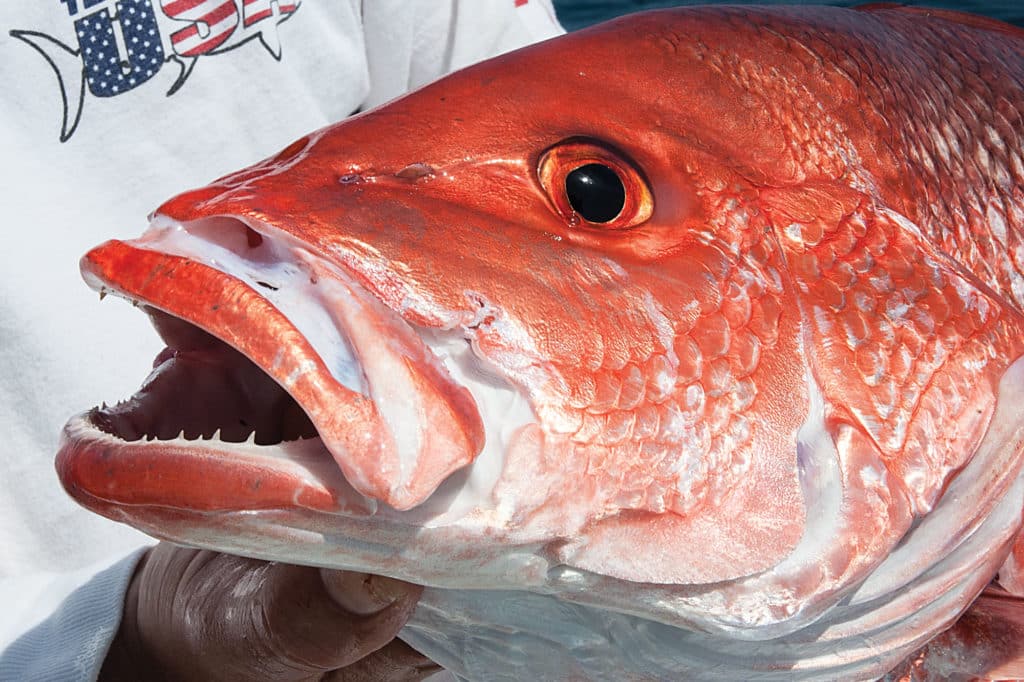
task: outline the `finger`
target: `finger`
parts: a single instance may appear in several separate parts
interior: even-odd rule
[[[390,643],[412,613],[422,588],[378,576],[272,563],[160,543],[140,566],[139,614],[148,614],[141,629],[163,668],[180,672],[179,679],[211,678],[211,673],[219,679],[315,679],[326,672],[353,664]]]
[[[419,682],[443,670],[442,668],[401,640],[395,639],[382,648],[348,667],[328,673],[320,682]]]
[[[378,612],[385,607],[400,600],[417,600],[424,589],[417,585],[377,575],[348,571],[321,569],[321,577],[327,590],[334,600],[346,610],[353,614],[366,615]]]
[[[377,576],[370,577],[359,574],[336,575],[340,572],[321,572],[317,569],[274,563],[265,576],[267,593],[260,617],[253,619],[257,637],[267,643],[270,661],[276,660],[290,670],[328,671],[349,666],[391,642],[413,611],[420,592],[420,588]],[[346,608],[354,604],[357,613]]]
[[[258,626],[268,591],[266,577],[272,565],[260,561],[160,543],[148,555],[146,564],[141,567],[138,607],[139,634],[167,679],[195,679],[250,680],[254,674],[277,664]]]

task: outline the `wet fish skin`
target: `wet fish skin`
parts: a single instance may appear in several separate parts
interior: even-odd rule
[[[167,222],[138,242],[105,244],[85,258],[85,272],[99,285],[182,317],[239,347],[299,400],[345,473],[345,483],[320,480],[315,504],[257,506],[261,492],[218,496],[218,513],[193,514],[208,488],[179,488],[121,469],[100,477],[90,437],[71,432],[61,454],[65,485],[87,506],[174,540],[269,558],[373,570],[429,585],[407,638],[448,668],[471,678],[498,679],[530,664],[534,674],[602,678],[808,679],[882,676],[952,624],[994,577],[1018,571],[1021,515],[1022,282],[1024,45],[1016,28],[952,13],[878,7],[861,11],[826,8],[698,8],[637,15],[497,59],[302,140],[272,159],[167,202],[158,212]],[[293,318],[272,312],[251,288],[195,256],[167,252],[169,224],[209,227],[223,217],[223,235],[251,229],[307,269],[325,308],[353,306],[338,326],[353,340],[363,331],[397,339],[408,369],[394,371],[435,413],[416,412],[402,429],[383,416],[385,399],[339,388],[326,363],[292,386],[275,363],[282,339],[296,336]],[[588,225],[543,185],[544,162],[561,149],[618,164],[628,190],[652,197],[650,218]],[[530,414],[494,459],[482,451],[500,426],[419,348],[409,331],[464,334],[479,361],[528,399]],[[972,640],[949,635],[910,663],[905,674],[938,675],[943,661]],[[973,675],[1016,670],[1023,655],[1011,641],[971,662]],[[991,610],[1009,630],[1024,621],[1020,600],[1007,597]],[[150,467],[164,467],[169,449],[188,467],[189,455],[168,446],[132,451]],[[205,462],[202,477],[238,481],[229,462]],[[480,473],[483,491],[464,494],[463,466]],[[411,433],[421,441],[413,456],[395,444]],[[266,474],[285,497],[292,478]],[[994,599],[987,592],[973,614],[982,617]],[[372,458],[355,447],[373,433]],[[975,635],[995,621],[975,617]]]

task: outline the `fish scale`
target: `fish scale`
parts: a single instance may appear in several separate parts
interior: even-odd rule
[[[854,350],[823,342],[841,326],[830,303],[820,297],[819,279],[830,277],[821,262],[832,262],[835,269],[843,260],[828,255],[828,245],[796,247],[797,253],[809,258],[789,258],[794,275],[805,293],[802,298],[816,338],[813,344],[823,349],[819,369],[837,404],[847,406],[880,447],[885,458],[891,462],[902,456],[908,431],[913,431],[913,414],[933,400],[942,401],[941,390],[934,399],[926,388],[941,371],[961,373],[969,364],[982,371],[989,354],[1015,356],[1020,348],[1019,321],[999,313],[1000,303],[928,257],[918,265],[919,273],[903,268],[904,278],[896,277],[885,268],[889,249],[899,253],[930,252],[911,232],[892,222],[865,214],[868,229],[860,240],[861,248],[874,255],[868,262],[859,257],[864,251],[853,251],[860,263],[850,262],[855,279],[844,289],[845,295],[856,299],[859,292],[872,308],[861,311],[871,321],[861,326],[866,332]],[[931,342],[924,357],[912,350],[917,344],[917,327],[928,308],[917,307],[917,323],[907,319],[908,305],[928,296],[941,298],[949,314],[945,321],[930,319]],[[992,410],[994,386],[975,392],[974,408],[981,414]],[[919,486],[915,493],[917,504],[928,508],[923,498],[932,496],[945,477],[938,473],[928,486]],[[905,467],[895,464],[907,476],[936,471],[935,467]],[[909,460],[937,462],[941,456],[906,452]],[[944,443],[941,451],[953,454],[969,451],[970,447],[956,447],[956,441]],[[947,428],[959,430],[959,418],[970,418],[970,414],[947,415]],[[964,429],[964,440],[971,443],[979,437],[979,425]],[[851,383],[845,368],[855,366],[861,375],[861,384]],[[942,462],[943,473],[963,461]],[[921,292],[918,282],[932,282],[930,289]],[[956,366],[944,369],[945,363],[957,359]],[[916,439],[919,448],[930,440]],[[916,388],[908,391],[910,380]]]
[[[899,176],[909,185],[906,196],[920,198],[913,202],[914,219],[926,237],[937,241],[948,254],[1021,307],[1023,300],[1012,289],[1012,279],[1021,275],[1019,268],[998,268],[1008,262],[998,254],[1018,244],[1023,226],[1019,197],[1024,171],[1020,164],[1022,117],[1024,113],[1024,85],[1017,67],[1004,60],[1009,53],[1019,60],[1022,48],[1007,40],[992,46],[965,39],[956,24],[914,28],[921,41],[932,48],[899,55],[890,71],[878,71],[863,87],[865,102],[879,118],[888,122],[892,138],[881,138],[898,164],[901,157],[916,163],[904,163]],[[1003,242],[991,233],[990,209],[1000,214],[1009,241]],[[1012,179],[1016,187],[1012,189],[992,178]],[[915,95],[907,98],[903,93],[912,87]],[[899,18],[900,26],[910,18]]]

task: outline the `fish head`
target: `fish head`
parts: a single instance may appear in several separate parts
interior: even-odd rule
[[[783,359],[797,350],[780,331],[783,290],[761,225],[742,208],[750,183],[733,169],[757,123],[738,120],[724,132],[710,109],[723,95],[705,87],[714,74],[693,72],[677,87],[704,93],[699,99],[650,101],[673,56],[640,32],[631,52],[609,54],[601,32],[539,46],[465,71],[388,105],[305,137],[270,159],[166,202],[140,240],[104,244],[83,259],[90,285],[143,303],[169,346],[140,398],[91,417],[94,424],[123,436],[124,469],[100,463],[100,449],[71,438],[61,459],[65,486],[124,518],[158,509],[195,515],[202,537],[216,536],[222,512],[338,514],[432,527],[430,543],[441,555],[482,542],[490,551],[528,546],[549,561],[653,582],[714,581],[764,568],[797,540],[804,520],[792,441],[805,407],[759,421],[758,408],[800,389],[800,365]],[[311,448],[312,444],[269,442],[313,434],[345,478],[299,482],[286,455],[279,471],[217,450]],[[217,338],[238,351],[277,385],[245,386],[249,364],[220,348]],[[621,63],[644,59],[647,66],[633,81],[609,81]],[[699,562],[663,547],[705,545]],[[768,506],[756,491],[768,476],[779,493]],[[754,512],[762,533],[725,522]],[[175,375],[181,373],[203,375],[189,386]],[[440,529],[450,527],[453,547],[445,547]],[[728,143],[730,159],[714,146]]]
[[[860,204],[860,179],[849,175],[843,147],[858,148],[857,131],[815,155],[813,169],[742,70],[759,59],[774,65],[792,58],[780,43],[737,38],[730,18],[683,13],[639,16],[540,44],[466,69],[393,102],[304,137],[275,156],[164,203],[140,239],[108,242],[83,257],[82,269],[91,287],[133,300],[146,310],[168,346],[142,389],[125,403],[85,413],[68,424],[57,465],[66,490],[88,508],[176,542],[271,559],[372,571],[427,585],[587,592],[590,601],[669,619],[685,608],[665,595],[689,595],[788,565],[774,598],[715,607],[739,620],[783,621],[825,593],[832,602],[885,558],[912,522],[908,499],[863,431],[837,423],[847,413],[836,379],[846,370],[812,331],[796,240],[812,245],[824,219]],[[795,88],[783,106],[794,118],[844,93],[837,83],[829,92]],[[873,171],[884,185],[890,162],[880,157]],[[981,433],[993,412],[978,410]],[[737,587],[749,597],[764,585]]]

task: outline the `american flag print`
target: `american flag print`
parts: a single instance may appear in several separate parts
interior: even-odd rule
[[[166,92],[167,97],[174,95],[191,76],[199,58],[229,52],[256,39],[279,62],[282,52],[277,26],[297,12],[303,0],[45,0],[64,8],[71,20],[74,33],[73,42],[31,28],[9,30],[8,35],[23,42],[42,55],[57,77],[63,108],[59,140],[66,143],[78,129],[87,96],[107,99],[123,95],[156,78],[159,72],[172,62],[177,68],[177,77]]]
[[[116,19],[112,17],[108,7],[75,21],[75,29],[83,62],[85,78],[89,91],[97,97],[112,97],[132,89],[153,77],[163,64],[164,57],[155,16],[147,0],[120,0],[115,4]]]
[[[274,5],[277,5],[277,13],[281,16],[285,16],[295,12],[298,8],[300,2],[287,0],[243,0],[243,9],[244,25],[247,27],[274,15]]]
[[[199,57],[221,46],[233,34],[239,23],[238,9],[234,0],[161,0],[161,8],[166,16],[175,19],[192,21],[190,25],[171,34],[170,39],[175,53],[184,57]]]

